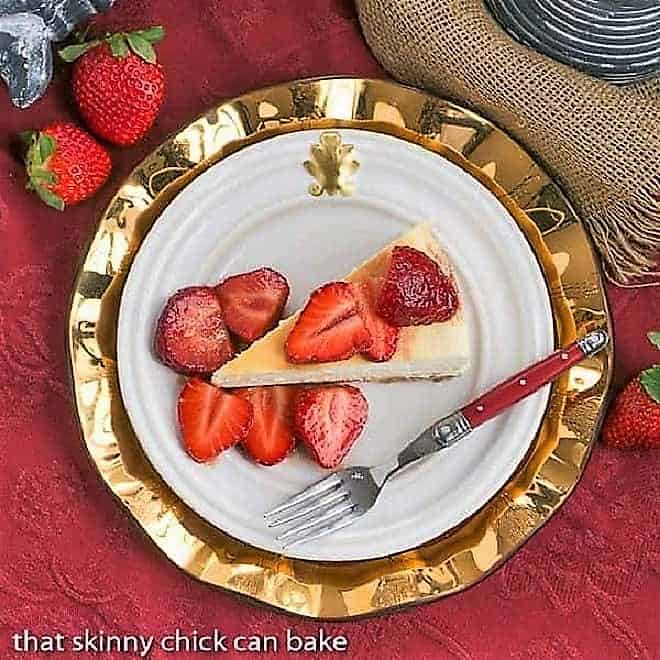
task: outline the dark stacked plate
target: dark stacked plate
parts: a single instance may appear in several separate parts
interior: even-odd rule
[[[618,84],[622,84],[650,78],[660,74],[660,0],[487,0],[495,16],[508,32],[519,41],[557,60],[573,66],[599,78]]]

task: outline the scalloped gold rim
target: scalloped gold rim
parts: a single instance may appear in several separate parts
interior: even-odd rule
[[[528,455],[499,494],[458,528],[419,547],[387,558],[353,562],[318,562],[290,559],[248,546],[209,526],[176,497],[148,463],[134,435],[121,400],[116,371],[116,330],[121,289],[132,260],[149,228],[174,195],[208,167],[249,144],[287,132],[311,128],[358,128],[382,132],[416,143],[459,165],[495,194],[519,225],[541,265],[550,294],[558,346],[596,327],[611,327],[598,266],[585,231],[561,192],[542,169],[510,138],[476,114],[414,89],[384,81],[342,78],[295,81],[250,93],[216,107],[168,139],[132,172],[103,215],[76,280],[69,319],[69,344],[72,381],[83,438],[91,458],[106,484],[165,555],[191,576],[286,611],[313,618],[348,619],[434,599],[468,587],[492,572],[558,509],[578,481],[595,440],[611,375],[612,349],[581,363],[553,385],[549,406]]]

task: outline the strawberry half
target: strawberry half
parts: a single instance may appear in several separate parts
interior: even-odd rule
[[[308,302],[298,318],[286,341],[285,348],[288,359],[293,363],[326,362],[344,360],[370,347],[372,340],[360,313],[359,306],[350,284],[343,282],[331,282],[320,287],[312,293]]]
[[[337,467],[349,451],[360,434],[366,422],[368,413],[368,404],[366,399],[358,388],[351,386],[338,386],[316,387],[300,391],[295,400],[294,421],[296,436],[303,441],[318,464],[329,469]]]
[[[263,465],[273,465],[283,460],[294,449],[296,441],[293,429],[293,404],[297,391],[297,387],[287,386],[267,386],[262,387],[253,387],[236,390],[234,394],[249,401],[253,409],[253,423],[242,445],[248,454],[257,462]]]
[[[26,147],[25,164],[28,177],[27,189],[35,191],[41,199],[51,207],[61,211],[68,205],[73,205],[90,197],[106,182],[111,170],[111,161],[107,151],[86,132],[72,123],[57,123],[38,131],[26,131],[19,135]]]
[[[178,372],[187,375],[201,375],[211,373],[233,357],[234,353],[229,333],[223,319],[223,310],[215,291],[210,287],[197,286],[181,289],[168,300],[158,320],[155,339],[155,350],[161,361]]]
[[[165,77],[163,69],[157,62],[153,44],[163,39],[165,30],[160,26],[154,26],[147,29],[126,33],[117,33],[84,43],[71,45],[59,51],[60,56],[67,62],[75,62],[73,73],[73,95],[81,115],[90,129],[97,135],[114,144],[122,146],[130,145],[142,138],[155,121],[164,100],[165,88]]]
[[[393,248],[387,274],[379,295],[377,306],[378,313],[392,325],[403,326],[426,325],[447,320],[455,314],[459,305],[458,293],[451,277],[443,273],[439,265],[425,253],[407,246],[398,246]]]
[[[185,448],[191,457],[200,462],[205,462],[214,458],[221,452],[244,440],[249,432],[253,417],[252,407],[249,401],[226,391],[215,387],[204,381],[195,378],[187,382],[178,399],[178,418]]]
[[[267,268],[260,269],[227,278],[215,288],[223,308],[225,321],[230,330],[242,340],[246,342],[252,342],[264,335],[279,320],[289,295],[289,286],[285,277],[273,269]]]
[[[380,362],[390,360],[396,351],[399,335],[399,328],[390,324],[376,312],[376,302],[380,285],[379,281],[371,277],[368,281],[353,284],[353,292],[357,300],[362,318],[373,342],[362,354],[372,361]]]

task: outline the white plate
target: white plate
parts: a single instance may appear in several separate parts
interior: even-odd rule
[[[279,466],[257,466],[235,448],[224,453],[212,464],[200,465],[188,457],[181,444],[176,423],[176,399],[184,380],[157,361],[152,350],[154,324],[168,296],[185,285],[215,283],[225,276],[267,265],[286,274],[292,289],[287,313],[298,308],[316,286],[341,276],[419,220],[431,220],[440,243],[456,266],[471,336],[472,364],[467,374],[441,383],[419,382],[362,385],[371,407],[367,426],[344,464],[375,464],[393,456],[429,424],[553,349],[553,327],[547,288],[534,255],[514,221],[496,199],[472,177],[438,155],[394,137],[360,130],[341,130],[343,141],[355,145],[359,168],[353,197],[312,197],[307,190],[311,180],[302,167],[312,143],[318,141],[320,131],[302,131],[256,143],[219,162],[184,189],[157,220],[133,262],[121,300],[118,336],[118,363],[121,392],[133,427],[149,460],[175,493],[208,522],[244,542],[275,552],[282,551],[261,514],[325,474],[300,448]],[[299,558],[342,561],[381,557],[414,547],[455,527],[489,501],[508,480],[525,455],[543,417],[549,393],[548,387],[474,432],[459,445],[404,472],[386,488],[374,510],[352,526],[322,540],[291,548],[286,555]]]

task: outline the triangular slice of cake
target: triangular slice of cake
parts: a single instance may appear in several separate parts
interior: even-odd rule
[[[333,362],[300,364],[289,361],[285,349],[287,339],[298,318],[299,312],[281,321],[279,325],[219,369],[212,376],[213,385],[230,388],[262,385],[320,383],[362,381],[389,381],[405,379],[435,379],[462,374],[469,364],[469,338],[462,303],[456,313],[447,321],[401,328],[395,353],[388,361],[373,362],[359,354],[345,360]],[[355,283],[382,276],[386,271],[392,248],[396,246],[407,246],[423,252],[439,264],[444,273],[455,279],[448,258],[438,245],[429,225],[425,223],[418,225],[385,247],[346,276],[343,281]]]

